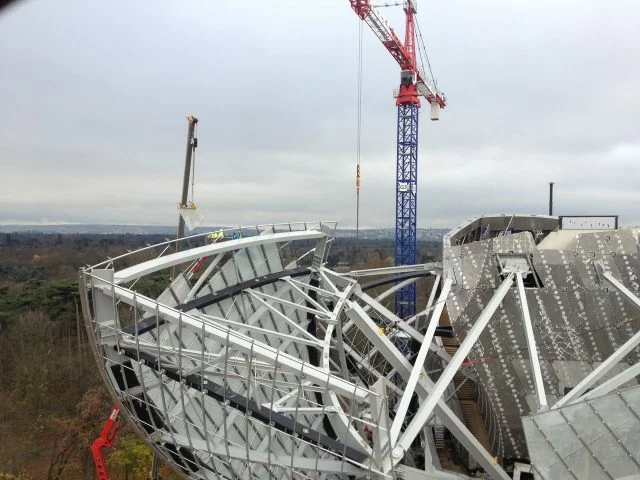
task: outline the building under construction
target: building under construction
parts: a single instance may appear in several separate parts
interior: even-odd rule
[[[200,222],[197,207],[188,195],[198,119],[190,117],[177,239],[145,248],[82,270],[80,284],[84,316],[100,371],[118,406],[155,453],[189,479],[469,479],[640,479],[640,356],[640,296],[639,231],[619,227],[617,217],[554,216],[518,215],[477,216],[445,235],[441,263],[416,264],[418,113],[422,99],[429,102],[433,121],[447,104],[433,77],[427,78],[423,64],[430,65],[416,20],[416,1],[402,1],[406,21],[404,44],[369,0],[348,0],[360,21],[356,233],[359,229],[362,25],[367,24],[401,68],[400,87],[395,95],[398,108],[395,207],[395,267],[337,273],[326,266],[336,222],[270,224],[226,229],[184,238],[184,232]],[[104,467],[100,449],[110,444],[114,414],[94,448],[99,474]],[[432,277],[425,309],[417,310],[417,280]],[[148,278],[172,278],[156,299],[145,289]]]
[[[335,223],[264,225],[199,236],[145,248],[81,271],[83,309],[103,379],[130,421],[155,452],[188,478],[413,478],[417,479],[492,478],[582,479],[636,478],[640,473],[640,388],[637,384],[640,298],[637,230],[618,228],[616,217],[591,218],[520,215],[476,217],[445,236],[442,263],[336,273],[325,266]],[[392,294],[426,275],[435,278],[426,309],[402,320],[393,312]],[[174,270],[179,273],[157,299],[145,295],[143,278]]]

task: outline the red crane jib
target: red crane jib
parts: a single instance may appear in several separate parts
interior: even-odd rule
[[[404,10],[406,14],[405,39],[404,45],[394,31],[382,17],[369,0],[349,0],[350,5],[359,18],[367,24],[399,65],[402,71],[415,74],[414,85],[401,84],[396,103],[398,105],[414,104],[420,106],[419,95],[424,96],[429,103],[437,102],[443,109],[446,104],[444,97],[426,81],[424,76],[417,66],[416,53],[415,22],[414,18],[415,12],[411,2],[406,2]]]
[[[371,5],[369,4],[369,0],[350,0],[351,6],[356,13],[360,18],[363,21],[371,8]]]
[[[413,56],[405,47],[392,29],[384,24],[377,27],[381,30],[387,30],[384,32],[386,39],[380,39],[387,50],[388,50],[400,66],[402,70],[411,70],[415,71],[415,51]],[[370,20],[375,24],[380,23],[380,19],[373,19],[368,17],[373,11],[372,6],[368,0],[349,0],[352,8],[361,20]],[[412,56],[414,57],[412,62]]]

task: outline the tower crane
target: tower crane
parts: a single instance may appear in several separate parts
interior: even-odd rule
[[[439,110],[447,104],[444,95],[438,91],[434,83],[428,83],[427,78],[418,66],[417,59],[416,27],[415,16],[417,12],[416,0],[406,0],[396,5],[402,5],[406,16],[404,45],[370,0],[349,0],[351,6],[360,19],[366,23],[399,65],[401,70],[399,90],[396,95],[397,115],[396,205],[395,242],[395,266],[416,264],[417,169],[418,153],[418,120],[422,97],[431,105],[431,120],[439,120]],[[414,283],[395,291],[395,313],[402,319],[415,315],[416,288]]]

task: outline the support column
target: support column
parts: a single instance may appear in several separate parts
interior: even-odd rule
[[[534,376],[534,385],[538,401],[539,411],[547,410],[548,408],[538,355],[534,334],[531,322],[524,284],[521,271],[516,274],[516,280],[518,289],[518,293],[525,330],[528,349],[532,368]]]
[[[423,369],[437,325],[438,325],[444,304],[444,300],[448,295],[452,283],[451,279],[447,279],[442,290],[439,303],[431,318],[422,343],[406,386],[405,386],[403,395],[400,401],[394,421],[391,427],[390,435],[392,445],[396,442],[405,419],[408,408],[416,386]]]
[[[435,407],[435,412],[440,417],[447,428],[478,462],[487,473],[495,480],[510,480],[510,478],[504,471],[497,462],[474,436],[465,425],[446,404],[444,400],[440,398]],[[355,302],[350,302],[351,308],[346,310],[347,315],[374,346],[403,378],[408,379],[412,368],[409,362],[393,344],[386,335],[380,335],[377,326],[365,312],[362,307]],[[416,386],[416,392],[423,403],[434,393],[435,385],[427,376],[423,382],[418,382]],[[400,462],[404,453],[400,451],[398,456],[393,457],[394,464]]]
[[[394,450],[394,455],[398,453],[398,457],[402,457],[402,452],[406,451],[431,416],[435,407],[475,343],[511,287],[513,281],[514,273],[510,273],[504,280],[484,309],[460,346],[449,364],[444,370],[427,399],[423,402],[415,416],[398,441]],[[395,449],[401,449],[396,453]]]

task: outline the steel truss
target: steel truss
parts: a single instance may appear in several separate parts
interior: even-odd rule
[[[396,175],[396,214],[395,237],[395,266],[416,265],[416,234],[418,143],[418,129],[419,105],[413,104],[400,104],[397,108],[397,152]],[[395,293],[395,309],[396,315],[403,319],[409,318],[415,314],[416,294],[415,283],[401,289]]]
[[[83,312],[104,380],[134,426],[159,455],[193,478],[323,478],[335,474],[389,478],[401,470],[406,478],[445,479],[465,477],[443,471],[429,459],[420,471],[405,463],[405,455],[435,414],[493,479],[509,479],[503,469],[446,404],[445,390],[512,283],[516,273],[509,274],[455,356],[437,353],[446,366],[438,382],[432,382],[424,369],[426,357],[440,350],[433,338],[453,280],[436,269],[432,272],[443,282],[440,298],[431,295],[427,310],[404,321],[380,303],[416,281],[410,277],[374,296],[364,292],[356,278],[338,274],[322,266],[327,253],[327,231],[306,227],[298,232],[267,231],[260,235],[184,250],[120,269],[110,264],[81,271]],[[186,265],[186,269],[156,301],[130,286],[144,275]],[[423,344],[416,358],[408,358],[393,343],[399,332]],[[203,269],[205,278],[190,275],[189,266],[205,264],[208,258],[214,267]],[[420,400],[420,410],[410,419],[407,406],[414,392]],[[292,248],[295,242],[306,244],[313,256]],[[426,440],[429,458],[437,458],[434,446]]]

